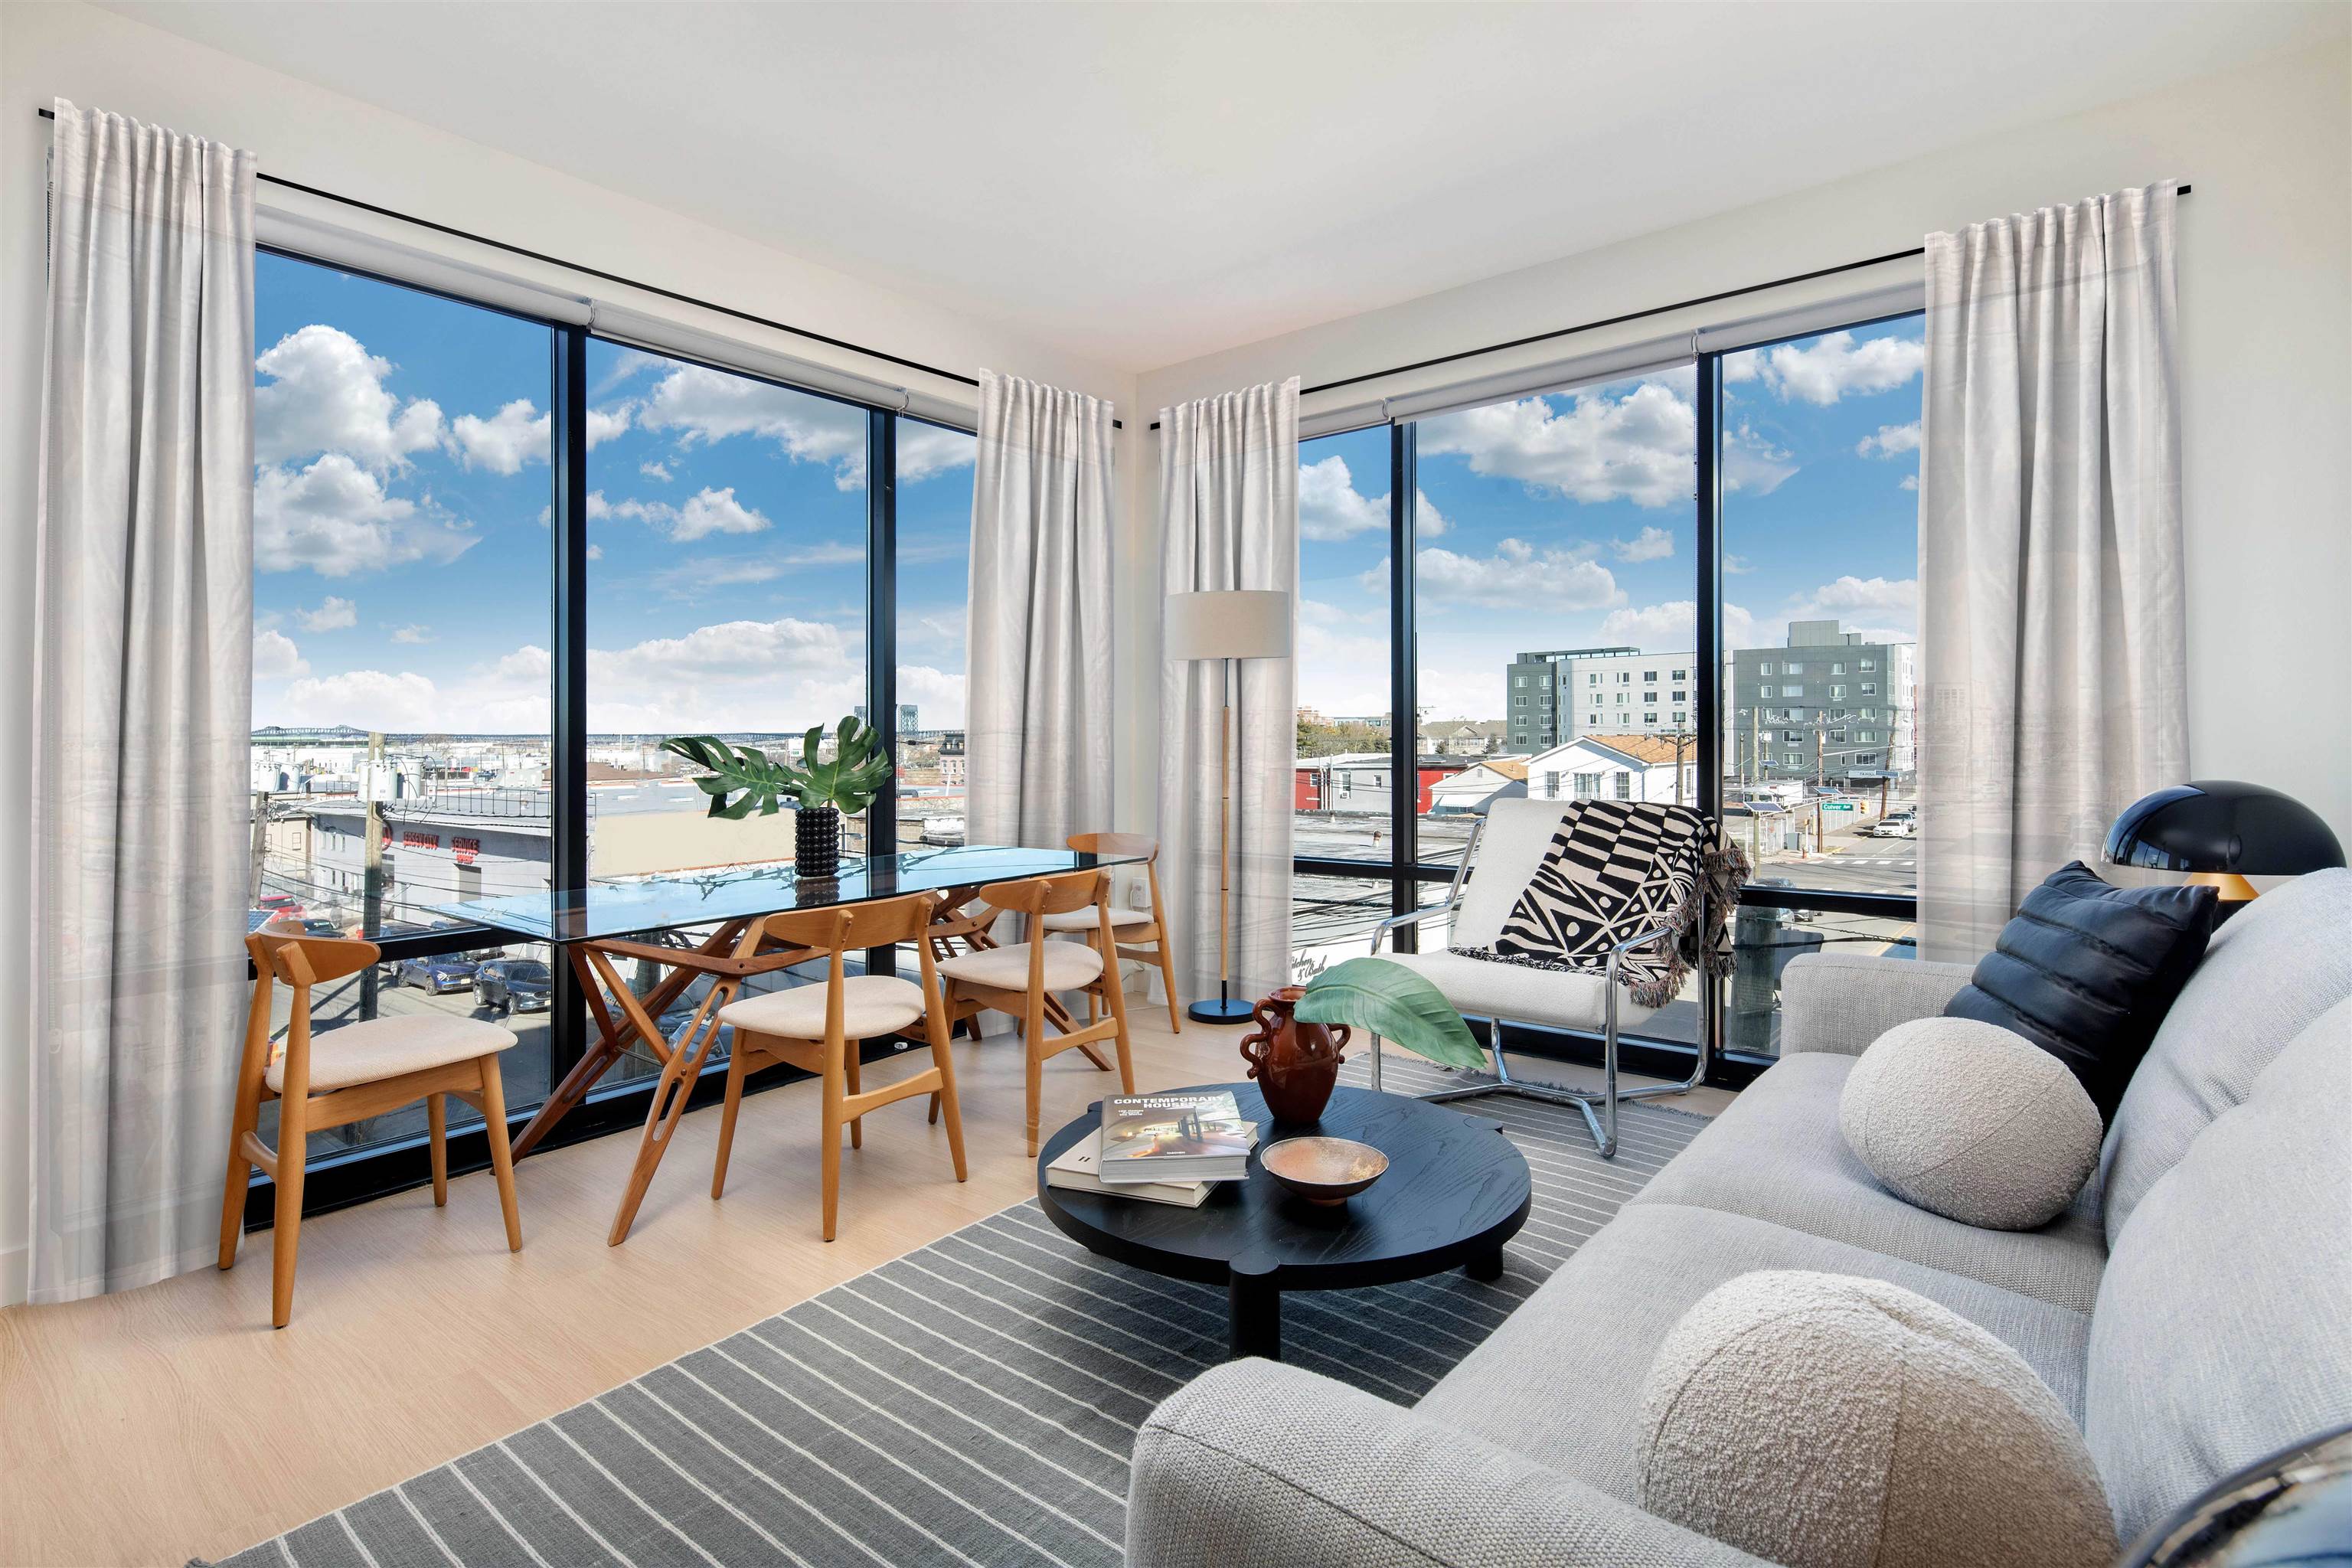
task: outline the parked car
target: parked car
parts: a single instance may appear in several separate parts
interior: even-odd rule
[[[1912,839],[1916,837],[1916,821],[1906,816],[1892,816],[1872,826],[1865,830],[1871,837]]]
[[[472,962],[455,954],[407,959],[400,963],[394,973],[395,984],[413,985],[436,994],[471,988],[478,966]]]
[[[299,900],[289,895],[265,895],[256,900],[256,908],[272,919],[289,916],[300,917],[304,912],[304,907]]]
[[[336,921],[320,917],[310,917],[300,921],[301,929],[306,935],[331,938],[341,938],[346,934],[343,925]]]
[[[477,1005],[502,1013],[543,1011],[549,1007],[553,979],[548,963],[533,959],[499,958],[480,963],[476,968],[473,984]]]

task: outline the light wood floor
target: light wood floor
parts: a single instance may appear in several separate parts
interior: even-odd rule
[[[944,1140],[914,1100],[867,1118],[863,1151],[845,1152],[839,1241],[818,1239],[815,1082],[777,1089],[745,1100],[724,1201],[709,1198],[717,1110],[686,1117],[628,1242],[614,1249],[603,1240],[636,1143],[625,1134],[535,1155],[518,1167],[526,1248],[508,1254],[488,1173],[456,1179],[444,1211],[422,1189],[305,1222],[293,1322],[269,1329],[269,1236],[255,1233],[233,1272],[205,1269],[121,1296],[0,1312],[0,1563],[14,1568],[178,1563],[226,1554],[529,1425],[1032,1194],[1034,1173],[1021,1144],[1021,1057],[1010,1036],[957,1044],[971,1179],[952,1182]],[[1139,1089],[1238,1079],[1237,1028],[1168,1031],[1164,1014],[1139,1004],[1132,1014]],[[1045,1126],[1059,1126],[1114,1083],[1069,1052],[1045,1068]],[[1514,1058],[1513,1070],[1557,1081],[1582,1081],[1577,1069]],[[1729,1097],[1704,1089],[1669,1103],[1711,1115]],[[869,1066],[869,1086],[900,1067]]]

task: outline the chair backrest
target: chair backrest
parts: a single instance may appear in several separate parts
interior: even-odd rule
[[[241,1076],[259,1079],[272,1055],[268,1041],[274,984],[281,979],[295,989],[285,1044],[284,1093],[291,1099],[307,1095],[310,1036],[310,989],[313,984],[351,975],[378,961],[381,950],[375,943],[357,939],[320,937],[302,933],[299,925],[289,920],[270,923],[247,935],[247,945],[255,968]]]
[[[892,899],[806,910],[785,911],[767,916],[753,933],[754,946],[766,940],[826,953],[922,940],[942,899],[938,893],[920,892]]]
[[[1575,803],[1531,798],[1504,798],[1490,802],[1469,876],[1447,940],[1452,947],[1490,947],[1500,935],[1510,912],[1540,868],[1551,842]]]
[[[1067,847],[1075,852],[1127,857],[1140,857],[1148,863],[1155,862],[1160,847],[1157,839],[1146,835],[1118,832],[1073,833],[1066,841]]]
[[[1066,913],[1098,905],[1107,899],[1109,876],[1106,870],[1090,869],[1046,876],[990,886],[980,890],[980,900],[995,910],[1033,916]]]

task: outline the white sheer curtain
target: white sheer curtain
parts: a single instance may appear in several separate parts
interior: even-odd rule
[[[1298,569],[1298,380],[1295,377],[1160,410],[1161,593],[1271,589],[1291,596],[1295,626]],[[1234,765],[1232,994],[1253,1000],[1291,981],[1290,931],[1296,714],[1294,660],[1257,658],[1238,663]],[[1217,994],[1222,670],[1218,663],[1189,660],[1163,663],[1159,810],[1162,878],[1181,986],[1189,1000]]]
[[[2173,184],[2165,183],[1929,237],[1921,509],[1920,907],[1923,956],[1970,960],[1985,952],[2026,891],[2069,859],[2095,856],[2113,818],[2137,797],[2186,778],[2185,626]]]
[[[978,425],[968,636],[967,837],[972,843],[1060,848],[1072,832],[1111,830],[1113,408],[1102,400],[982,370]]]
[[[58,100],[55,121],[40,463],[32,840],[34,931],[29,1027],[16,1037],[32,1053],[28,1289],[34,1302],[54,1302],[142,1285],[213,1260],[245,988],[250,723],[254,163],[251,154]]]

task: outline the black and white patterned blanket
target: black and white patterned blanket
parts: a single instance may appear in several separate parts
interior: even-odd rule
[[[1656,1008],[1675,998],[1704,947],[1711,974],[1730,973],[1732,950],[1729,917],[1749,868],[1738,846],[1726,842],[1697,810],[1679,805],[1594,799],[1570,803],[1540,868],[1517,900],[1493,947],[1454,949],[1465,956],[1548,970],[1605,974],[1610,949],[1646,931],[1665,927],[1673,940],[1644,944],[1626,953],[1619,976],[1634,1003]],[[1707,931],[1696,930],[1702,879],[1706,888]]]

